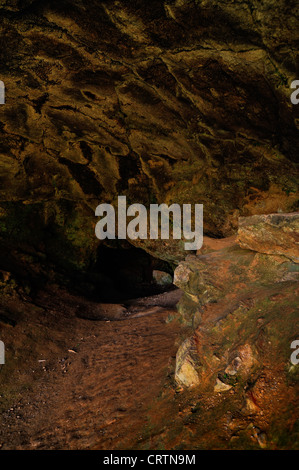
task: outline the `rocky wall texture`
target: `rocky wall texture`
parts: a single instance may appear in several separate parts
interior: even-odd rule
[[[241,220],[238,239],[242,249],[234,239],[229,239],[224,247],[223,241],[216,242],[204,254],[190,255],[175,270],[175,284],[185,292],[178,305],[180,319],[188,328],[189,334],[179,347],[176,359],[176,382],[184,388],[195,389],[197,394],[222,395],[223,405],[232,409],[234,400],[239,399],[237,418],[231,429],[235,431],[234,438],[238,442],[242,430],[238,423],[244,417],[250,420],[253,427],[266,431],[268,442],[259,442],[260,446],[274,448],[280,440],[279,433],[289,435],[288,445],[292,448],[298,447],[298,365],[291,360],[291,343],[297,339],[298,325],[298,288],[299,272],[297,260],[292,260],[294,250],[298,251],[298,241],[294,243],[294,238],[298,237],[298,227],[299,213],[250,217]],[[272,246],[271,254],[264,253],[270,238],[276,239],[267,228],[270,220],[284,234],[284,244],[281,238],[276,247]],[[253,250],[247,249],[243,242],[250,240]]]
[[[5,0],[0,2],[0,78],[6,84],[6,104],[0,108],[0,209],[2,236],[16,246],[34,245],[34,252],[45,254],[52,260],[56,257],[62,262],[82,269],[95,255],[97,241],[94,236],[94,210],[99,202],[113,202],[119,194],[127,195],[129,203],[204,203],[205,233],[215,236],[229,236],[236,230],[238,216],[292,210],[296,208],[298,175],[296,168],[298,137],[296,109],[290,102],[290,82],[298,77],[298,11],[295,1],[273,0],[208,1],[202,0],[73,1]],[[143,247],[158,257],[177,262],[184,257],[178,245],[161,246],[157,243],[144,243]]]

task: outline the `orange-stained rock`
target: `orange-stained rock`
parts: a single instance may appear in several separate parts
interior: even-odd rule
[[[291,259],[298,264],[299,260],[299,212],[289,213],[290,214],[282,213],[263,215],[255,215],[248,217],[241,217],[239,220],[239,225],[237,241],[241,247],[262,253],[283,255]]]
[[[205,252],[189,256],[175,269],[174,282],[184,293],[178,305],[180,318],[185,325],[193,328],[193,333],[182,344],[177,354],[176,381],[185,388],[196,387],[199,393],[211,394],[226,391],[243,394],[244,390],[257,380],[262,380],[264,370],[268,370],[269,376],[276,378],[275,366],[281,364],[286,368],[291,341],[295,333],[297,324],[298,286],[297,266],[294,261],[282,255],[283,236],[277,238],[281,243],[277,247],[277,252],[273,241],[273,254],[260,253],[255,251],[241,248],[232,238],[219,240],[204,239]],[[280,229],[276,228],[278,235],[280,230],[284,232],[285,242],[289,234],[292,241],[298,219],[297,214],[278,214],[270,216],[259,216],[247,218],[264,222],[270,220],[273,227],[275,221]]]

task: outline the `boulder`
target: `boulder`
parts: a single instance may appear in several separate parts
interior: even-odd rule
[[[299,262],[299,211],[292,213],[281,213],[262,215],[255,215],[248,217],[243,217],[239,218],[239,225],[237,241],[241,247],[262,253],[283,255],[297,263]]]
[[[193,387],[199,385],[199,378],[198,374],[196,370],[196,362],[193,357],[195,353],[195,346],[193,340],[188,337],[181,345],[177,353],[176,360],[176,365],[175,378],[177,383],[185,387]]]
[[[172,284],[172,278],[170,274],[166,272],[158,270],[154,270],[153,273],[153,278],[155,283],[160,286],[168,286]]]

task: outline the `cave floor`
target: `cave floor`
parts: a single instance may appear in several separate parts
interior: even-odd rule
[[[40,293],[37,303],[23,302],[16,298],[6,301],[5,309],[19,318],[14,326],[0,323],[1,335],[6,345],[6,363],[0,372],[1,390],[0,406],[2,414],[0,430],[0,445],[2,449],[85,449],[94,448],[103,449],[130,448],[141,438],[147,422],[149,409],[159,394],[165,378],[174,365],[179,326],[176,322],[166,322],[167,317],[176,313],[167,307],[152,315],[118,321],[92,321],[76,317],[74,312],[78,302],[83,302],[81,298],[76,298],[61,290]]]
[[[286,385],[280,365],[265,367],[257,389],[259,404],[258,410],[246,410],[244,404],[248,398],[242,387],[223,393],[200,393],[196,390],[185,391],[176,385],[174,380],[175,358],[178,346],[189,331],[177,319],[176,310],[168,306],[148,315],[136,316],[119,321],[95,321],[78,317],[75,312],[86,304],[86,300],[54,287],[40,292],[34,300],[21,296],[14,291],[0,298],[0,337],[5,342],[6,358],[5,365],[0,366],[0,449],[101,449],[105,450],[134,449],[166,450],[171,449],[260,449],[263,445],[260,429],[268,429],[273,417],[278,416],[277,429],[291,429],[294,414],[289,412],[295,402],[295,389]],[[142,300],[142,313],[147,301],[151,312],[152,298]],[[276,448],[276,440],[272,438],[267,447]]]

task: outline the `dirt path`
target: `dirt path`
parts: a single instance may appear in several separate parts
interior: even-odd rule
[[[0,333],[6,346],[6,363],[0,371],[1,408],[0,445],[1,449],[84,449],[93,448],[106,449],[127,448],[140,438],[146,425],[148,412],[157,397],[174,361],[179,327],[175,322],[166,323],[167,317],[175,313],[168,302],[155,313],[137,318],[128,318],[123,321],[93,321],[75,316],[85,301],[58,290],[40,293],[35,305],[29,302],[21,304],[16,298],[5,304],[6,314],[14,317],[16,323],[14,327],[0,322]],[[135,305],[135,313],[139,308]]]

